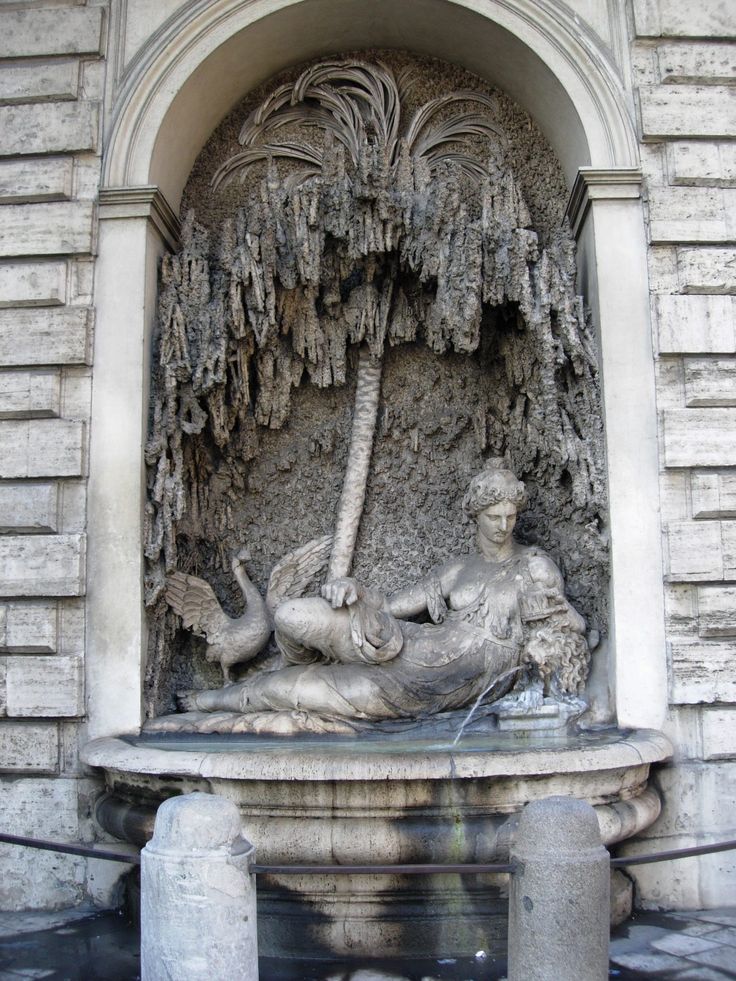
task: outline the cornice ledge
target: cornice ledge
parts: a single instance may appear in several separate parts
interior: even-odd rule
[[[144,218],[150,221],[168,247],[173,250],[178,247],[181,227],[180,220],[159,188],[153,184],[141,186],[111,187],[101,188],[99,192],[99,203],[98,212],[100,220]]]
[[[570,196],[564,217],[569,221],[573,234],[577,237],[582,226],[592,201],[603,200],[637,199],[641,197],[643,176],[640,168],[609,168],[601,169],[590,167],[581,167],[578,171]]]

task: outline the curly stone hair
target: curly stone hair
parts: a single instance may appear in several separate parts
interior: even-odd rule
[[[510,501],[519,511],[525,507],[528,499],[524,483],[518,480],[512,471],[502,466],[490,466],[471,479],[462,503],[463,512],[474,517],[489,506],[505,501]]]

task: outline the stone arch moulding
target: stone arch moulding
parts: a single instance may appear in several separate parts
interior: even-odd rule
[[[128,67],[116,97],[106,147],[100,203],[100,231],[96,286],[97,323],[90,455],[87,683],[89,736],[138,731],[142,721],[141,684],[145,646],[141,550],[144,494],[143,455],[148,402],[149,342],[155,319],[157,261],[176,238],[176,209],[195,156],[219,121],[243,94],[284,67],[321,55],[368,47],[400,47],[454,61],[503,89],[533,115],[559,156],[572,190],[568,212],[578,239],[581,285],[592,307],[600,335],[612,545],[611,641],[610,672],[619,724],[658,727],[666,711],[666,677],[658,487],[657,439],[645,245],[636,136],[626,95],[611,60],[594,35],[574,20],[567,8],[549,0],[325,0],[191,0],[154,34]]]

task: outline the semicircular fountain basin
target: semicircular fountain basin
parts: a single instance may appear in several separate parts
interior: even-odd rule
[[[260,864],[375,864],[504,862],[508,856],[519,811],[530,801],[558,794],[586,800],[596,809],[604,842],[609,845],[625,840],[649,826],[659,815],[660,799],[648,782],[650,766],[671,756],[670,742],[659,732],[608,730],[574,735],[509,732],[464,736],[457,746],[426,738],[366,737],[290,737],[144,734],[94,740],[83,749],[84,762],[104,770],[107,792],[97,810],[98,820],[109,833],[142,844],[151,834],[156,806],[169,797],[198,790],[221,795],[235,802],[242,813],[244,834],[252,841]],[[458,875],[443,873],[428,876],[376,875],[258,876],[259,949],[265,956],[320,957],[465,957],[479,950],[498,953],[505,949],[507,876],[499,874]]]

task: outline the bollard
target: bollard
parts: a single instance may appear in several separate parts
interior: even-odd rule
[[[528,804],[520,818],[516,839],[511,851],[512,863],[517,867],[511,877],[509,918],[508,981],[604,981],[608,976],[610,881],[609,855],[602,844],[596,814],[589,804],[572,798],[552,797]]]
[[[157,811],[153,837],[141,853],[141,981],[200,981],[231,978],[241,981],[258,981],[255,877],[247,871],[254,857],[254,847],[242,837],[240,816],[236,805],[223,798],[201,792],[166,800]]]

